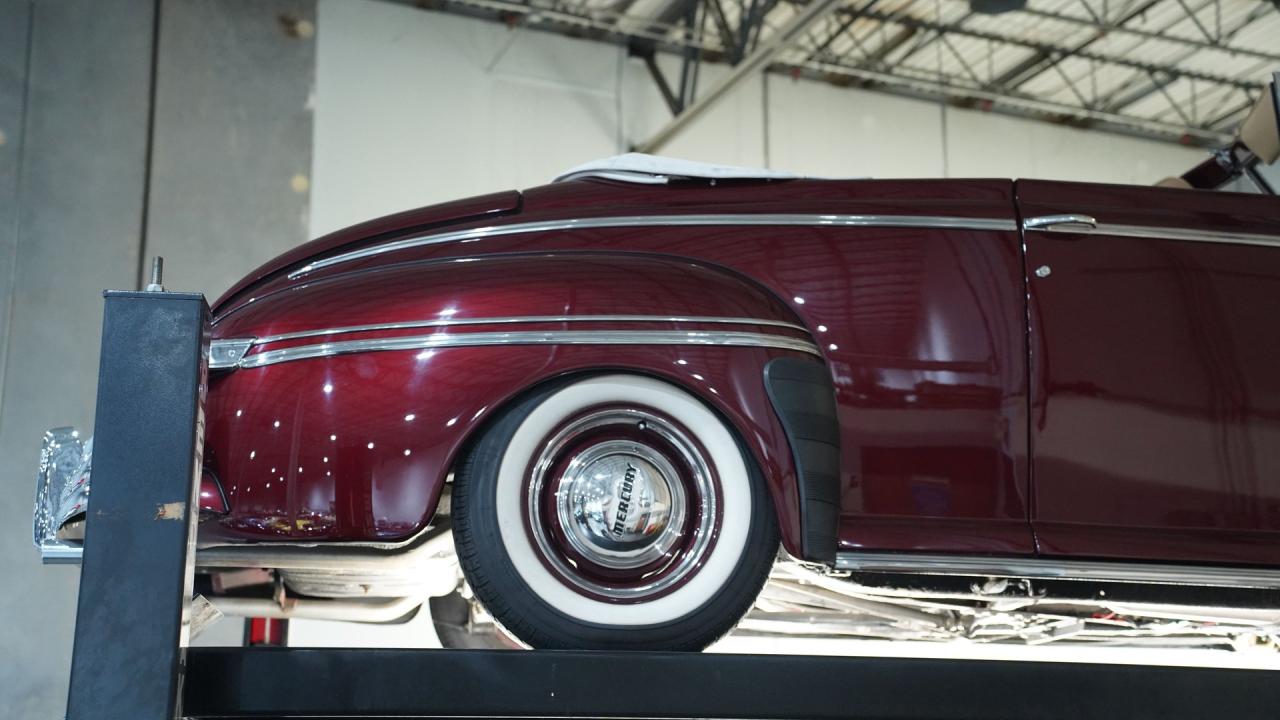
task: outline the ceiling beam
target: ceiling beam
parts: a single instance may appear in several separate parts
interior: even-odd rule
[[[874,83],[883,90],[913,97],[943,99],[956,102],[978,100],[988,102],[991,110],[1013,115],[1042,119],[1046,117],[1068,118],[1104,129],[1145,137],[1216,147],[1229,141],[1230,135],[1222,132],[1133,116],[1127,116],[1024,95],[1009,95],[989,89],[966,86],[964,76],[940,77],[908,74],[905,68],[896,67],[889,71],[878,71],[867,68],[810,61],[797,66],[807,75],[814,77],[842,75]]]
[[[919,31],[915,28],[902,28],[897,34],[881,43],[881,45],[871,52],[867,59],[878,65],[883,64],[889,55],[912,39]]]
[[[1166,72],[1154,73],[1149,71],[1136,73],[1114,90],[1103,102],[1104,109],[1110,112],[1118,112],[1158,92],[1168,92],[1164,89],[1179,79]],[[1261,4],[1233,28],[1224,32],[1220,31],[1220,42],[1227,43],[1259,17],[1266,12],[1266,5]],[[1164,60],[1167,66],[1175,66],[1197,55],[1199,51],[1190,49],[1176,58]],[[1262,61],[1269,64],[1274,63],[1280,64],[1280,55],[1273,59],[1263,56]],[[1177,24],[1176,20],[1157,32],[1165,33]],[[1143,85],[1142,80],[1148,80]]]
[[[1118,112],[1142,100],[1174,83],[1178,79],[1163,73],[1148,75],[1150,82],[1110,101],[1105,105],[1105,109],[1110,112]]]
[[[682,111],[683,105],[681,100],[672,89],[656,60],[654,47],[631,51],[633,55],[639,55],[643,60],[655,84],[672,114],[675,115]]]
[[[1189,37],[1133,27],[1128,25],[1119,25],[1114,22],[1107,22],[1100,24],[1095,21],[1069,15],[1027,7],[1015,12],[1036,18],[1089,28],[1101,33],[1123,35],[1173,44],[1196,50],[1223,52],[1239,57],[1246,57],[1280,63],[1280,53],[1260,51],[1252,48],[1227,45],[1225,37],[1216,42],[1209,42]],[[969,0],[955,0],[965,2]]]
[[[1075,55],[1082,56],[1089,47],[1108,34],[1100,30],[1094,36],[1072,48],[1036,48],[1034,54],[1024,62],[994,80],[993,84],[1011,89],[1016,89],[1051,67],[1057,60],[1055,54]],[[1127,13],[1114,24],[1118,27],[1122,27],[1131,20],[1142,15],[1163,0],[1149,0]]]
[[[1235,117],[1240,114],[1252,109],[1257,101],[1257,97],[1247,93],[1245,95],[1245,102],[1234,105],[1227,110],[1204,122],[1203,126],[1212,129],[1219,129],[1222,124],[1229,120],[1233,120],[1233,126],[1237,121]]]
[[[855,15],[849,15],[842,21],[837,21],[835,29],[828,34],[826,38],[809,49],[809,59],[819,59],[819,56],[826,52],[833,42],[844,34],[859,18]]]
[[[979,103],[992,112],[1053,122],[1075,122],[1095,130],[1208,147],[1220,146],[1231,137],[1219,128],[1247,107],[1231,107],[1217,118],[1193,127],[1120,112],[1108,112],[1105,105],[1135,88],[1132,84],[1113,95],[1098,100],[1092,110],[1067,103],[1055,102],[988,84],[975,88],[970,77],[962,75],[942,75],[887,60],[920,36],[934,33],[890,22],[861,35],[864,41],[874,36],[886,37],[860,59],[855,53],[835,58],[830,52],[806,57],[819,40],[800,47],[798,37],[788,49],[798,51],[796,59],[776,58],[767,66],[770,71],[798,73],[803,77],[844,87],[851,85],[870,87],[889,94],[968,105]],[[641,23],[615,24],[611,12],[551,9],[543,4],[545,0],[440,0],[441,8],[460,15],[507,22],[512,17],[522,17],[521,25],[540,32],[593,37],[596,29],[602,41],[653,43],[659,51],[680,54],[690,46],[702,48],[705,61],[718,62],[714,55],[724,48],[715,21],[689,39],[677,25],[658,33]],[[1220,99],[1223,107],[1246,95],[1254,98],[1262,87],[1259,83],[1243,90],[1221,86],[1213,92],[1230,91]],[[1278,11],[1270,2],[1261,2],[1249,18]],[[1130,16],[1129,9],[1149,0],[1128,0],[1118,14]],[[424,0],[389,0],[420,7]],[[1232,42],[1231,32],[1222,30],[1224,44]],[[1143,70],[1134,73],[1149,81]],[[845,31],[851,36],[857,25]]]
[[[694,120],[715,105],[732,89],[745,79],[754,75],[765,69],[774,58],[815,22],[823,17],[839,4],[840,0],[813,0],[783,26],[757,44],[754,50],[711,87],[700,97],[650,138],[636,147],[637,152],[653,153],[660,150]]]
[[[905,63],[909,59],[923,50],[942,36],[944,30],[935,28],[931,32],[918,37],[910,48],[894,61],[899,64]],[[971,11],[949,24],[934,24],[938,27],[958,30],[975,14]],[[918,31],[919,27],[911,27],[912,31]],[[890,52],[897,48],[890,48]],[[887,52],[883,55],[887,56]]]
[[[645,27],[625,27],[617,22],[619,16],[605,10],[585,15],[575,11],[547,7],[517,0],[439,0],[441,9],[460,14],[501,20],[505,17],[522,17],[524,22],[537,29],[567,34],[571,31],[594,39],[643,40],[653,41],[659,48],[677,50],[691,44],[707,49],[701,37],[691,42],[670,36],[677,26],[664,26],[652,21]],[[417,7],[423,0],[385,0]]]
[[[865,17],[903,26],[932,31],[939,34],[975,38],[1034,50],[1033,62],[1022,63],[1019,67],[1026,66],[1028,71],[1018,73],[1023,78],[1009,77],[1010,73],[995,79],[990,85],[1007,90],[1013,90],[1028,80],[1032,65],[1043,70],[1050,70],[1054,64],[1065,58],[1072,57],[1150,72],[1164,73],[1175,78],[1188,78],[1203,82],[1234,87],[1241,89],[1255,89],[1262,87],[1260,83],[1181,68],[1145,62],[1128,55],[1114,55],[1093,52],[1083,48],[1083,44],[1075,48],[1062,47],[1025,37],[976,30],[894,13],[869,10],[863,13]]]
[[[1208,29],[1200,20],[1198,16],[1198,11],[1193,9],[1186,4],[1186,0],[1175,0],[1183,11],[1185,16],[1204,37],[1207,42],[1214,44],[1218,42],[1220,38]]]
[[[730,28],[720,0],[704,0],[706,9],[711,15],[718,33],[720,37],[723,48],[726,53],[732,53],[735,46],[734,36],[731,28]]]

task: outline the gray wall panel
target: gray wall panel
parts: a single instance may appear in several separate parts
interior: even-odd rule
[[[171,0],[162,9],[150,220],[146,253],[166,257],[165,285],[176,290],[205,292],[211,302],[244,274],[285,250],[308,239],[308,192],[311,163],[315,6],[313,0]],[[302,33],[291,31],[282,18],[304,21]]]
[[[162,0],[157,55],[155,123],[150,150],[150,194],[146,193],[155,0],[0,0],[0,127],[7,139],[0,147],[0,349],[8,339],[7,364],[0,365],[0,523],[0,578],[21,592],[0,592],[0,653],[0,705],[6,717],[60,718],[65,706],[78,575],[73,567],[41,567],[30,540],[30,504],[40,435],[48,427],[70,423],[88,430],[92,421],[103,288],[131,289],[149,258],[142,252],[144,212],[148,218],[145,254],[166,256],[166,286],[216,295],[260,262],[306,239],[312,138],[310,100],[314,74],[313,0]],[[235,642],[239,625],[228,618],[204,642]],[[29,68],[26,64],[26,13],[34,7]],[[306,20],[301,34],[280,18]],[[26,128],[19,128],[24,95],[28,100]]]
[[[0,404],[3,400],[3,382],[17,247],[17,231],[19,220],[18,187],[28,54],[31,7],[25,0],[0,0]]]
[[[19,145],[22,149],[17,204],[19,208],[3,397],[0,407],[0,489],[6,500],[0,503],[0,574],[8,591],[0,594],[0,646],[7,660],[0,662],[0,703],[8,717],[60,718],[65,702],[78,576],[73,568],[40,567],[29,538],[33,472],[42,430],[52,425],[76,423],[86,428],[92,421],[103,288],[133,287],[141,223],[151,70],[152,4],[149,0],[61,0],[35,4],[28,77],[26,122]]]

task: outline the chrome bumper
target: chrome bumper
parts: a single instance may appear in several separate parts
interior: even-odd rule
[[[320,597],[410,597],[419,598],[446,594],[456,588],[458,577],[451,533],[445,532],[425,541],[400,548],[382,550],[370,548],[292,544],[240,544],[197,548],[195,555],[197,571],[214,571],[241,568],[269,568],[281,570],[284,580],[297,591]],[[44,564],[81,564],[86,516],[92,463],[92,439],[82,440],[79,431],[65,426],[46,431],[41,449],[33,518],[33,539]],[[208,493],[220,492],[215,486]],[[244,602],[235,607],[249,607]]]
[[[83,552],[83,516],[87,508],[92,452],[92,439],[82,442],[79,431],[69,427],[49,429],[44,435],[38,469],[33,520],[33,539],[44,564],[80,564]]]

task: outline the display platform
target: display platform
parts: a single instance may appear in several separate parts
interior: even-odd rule
[[[688,718],[978,720],[1125,718],[1273,718],[1280,703],[1280,685],[1274,672],[1068,663],[674,653],[615,653],[560,651],[261,649],[216,648],[190,650],[184,709],[189,716],[204,718],[473,717],[496,718]]]

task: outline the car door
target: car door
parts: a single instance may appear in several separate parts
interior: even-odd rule
[[[1043,554],[1176,561],[1280,564],[1280,198],[1193,190],[1019,181],[1016,194],[1024,227],[1028,273],[1031,381],[1032,524]]]

